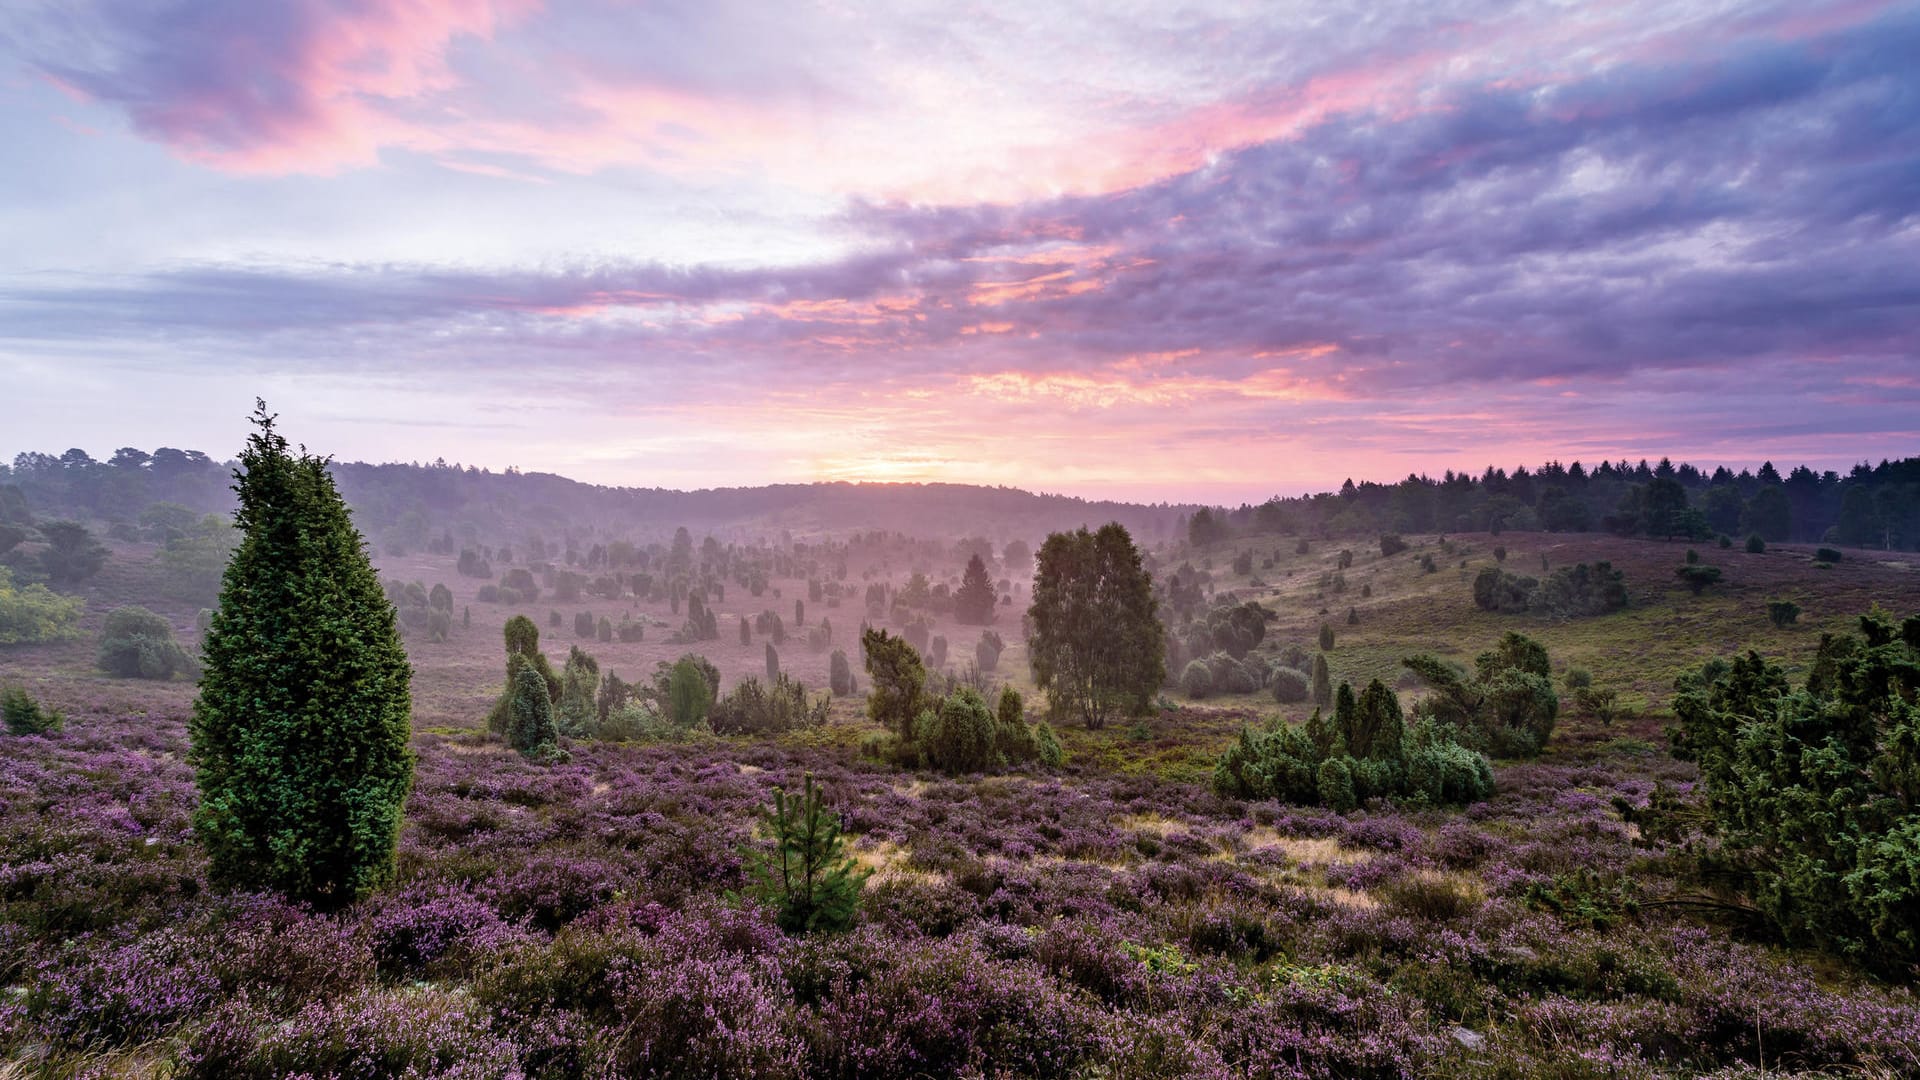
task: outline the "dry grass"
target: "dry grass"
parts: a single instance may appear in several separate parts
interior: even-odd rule
[[[1376,854],[1370,850],[1345,847],[1329,837],[1307,838],[1285,836],[1266,826],[1257,826],[1241,835],[1241,842],[1247,852],[1279,850],[1297,865],[1304,867],[1323,867],[1338,864],[1357,864],[1371,861]]]
[[[857,838],[849,844],[848,853],[858,866],[870,874],[869,884],[879,884],[890,880],[905,881],[935,882],[944,880],[946,875],[909,866],[910,850],[891,841],[883,840],[869,842],[866,838]]]

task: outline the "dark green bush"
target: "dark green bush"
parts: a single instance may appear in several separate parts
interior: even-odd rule
[[[193,660],[177,643],[170,623],[163,617],[143,607],[128,606],[114,609],[106,617],[96,661],[101,670],[118,677],[166,680],[177,674],[190,674],[198,667]]]
[[[1791,600],[1770,600],[1767,604],[1768,618],[1775,628],[1784,628],[1796,623],[1801,611],[1799,605]]]
[[[1703,564],[1693,563],[1676,568],[1676,575],[1689,589],[1694,595],[1700,595],[1705,589],[1719,583],[1722,577],[1722,572],[1720,568]]]
[[[1825,546],[1817,548],[1815,556],[1816,560],[1832,564],[1842,561],[1843,555],[1841,551],[1837,549]]]
[[[522,663],[516,670],[510,685],[507,736],[508,743],[525,757],[535,760],[552,760],[559,757],[557,725],[545,682],[531,665]]]
[[[996,765],[996,718],[980,695],[970,687],[962,687],[946,697],[936,709],[923,710],[915,726],[915,737],[924,759],[930,767],[953,773],[980,771]]]
[[[1861,618],[1858,634],[1824,635],[1804,689],[1792,689],[1784,669],[1751,652],[1730,661],[1714,660],[1676,682],[1674,744],[1678,755],[1697,761],[1709,813],[1721,845],[1711,864],[1739,874],[1754,905],[1788,941],[1829,950],[1886,973],[1911,977],[1920,959],[1920,706],[1913,694],[1920,681],[1920,615],[1899,624],[1878,610]]]
[[[1475,603],[1480,610],[1504,613],[1519,613],[1528,610],[1538,583],[1534,578],[1516,576],[1505,572],[1494,566],[1483,567],[1475,578],[1473,587]]]
[[[1310,689],[1308,676],[1292,668],[1282,666],[1274,669],[1269,677],[1269,686],[1277,703],[1290,704],[1303,702],[1308,699]]]
[[[1433,692],[1419,704],[1419,715],[1459,729],[1466,744],[1501,757],[1529,757],[1539,754],[1553,731],[1560,703],[1551,683],[1551,666],[1544,648],[1528,637],[1509,631],[1496,648],[1478,657],[1472,675],[1427,653],[1408,658],[1402,664],[1432,687]]]
[[[40,553],[40,564],[47,580],[55,586],[70,587],[90,578],[100,570],[109,555],[108,549],[97,541],[85,525],[72,521],[41,522],[38,528],[48,546]]]

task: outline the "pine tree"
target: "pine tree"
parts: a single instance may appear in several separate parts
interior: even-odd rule
[[[410,667],[397,630],[396,619],[322,457],[293,455],[261,401],[252,420],[258,429],[240,455],[235,523],[243,537],[225,571],[221,597],[203,647],[205,666],[189,727],[201,801],[193,823],[208,852],[213,880],[240,888],[269,888],[328,909],[344,906],[390,879],[403,808],[414,777],[410,735]]]
[[[953,598],[955,619],[964,624],[984,625],[992,621],[995,613],[996,593],[983,560],[977,552],[969,558],[960,586]]]
[[[773,806],[762,814],[763,824],[774,840],[773,853],[753,852],[752,873],[757,891],[777,908],[777,923],[789,933],[847,929],[853,922],[868,873],[847,856],[838,817],[827,810],[811,773],[807,773],[801,798],[790,798],[782,788],[775,789]]]

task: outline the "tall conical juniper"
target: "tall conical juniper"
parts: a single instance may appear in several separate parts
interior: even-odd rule
[[[396,618],[322,458],[289,450],[262,401],[235,474],[241,542],[225,570],[221,596],[204,644],[204,670],[190,722],[191,752],[201,799],[193,824],[209,855],[211,876],[217,883],[245,889],[270,889],[323,908],[341,908],[389,879],[404,805],[412,784],[414,757],[409,749],[411,668],[397,633]]]

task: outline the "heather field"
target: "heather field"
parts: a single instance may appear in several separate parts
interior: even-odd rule
[[[1463,808],[1398,808],[1382,800],[1351,812],[1221,798],[1208,783],[1214,759],[1243,726],[1306,713],[1263,694],[1163,698],[1153,717],[1091,732],[1063,726],[1066,765],[953,776],[881,763],[858,750],[875,729],[854,697],[835,700],[827,725],[763,739],[702,736],[673,746],[572,740],[565,764],[533,764],[485,732],[484,714],[501,690],[500,625],[518,609],[537,617],[556,662],[572,638],[533,608],[478,604],[446,558],[382,559],[382,575],[449,584],[472,621],[442,644],[412,637],[417,768],[392,885],[333,915],[212,886],[189,820],[196,800],[185,726],[193,685],[111,679],[92,670],[92,639],[7,650],[4,675],[68,714],[61,734],[0,738],[0,1076],[493,1077],[731,1076],[1392,1077],[1920,1076],[1920,997],[1824,956],[1780,948],[1741,906],[1702,888],[1684,869],[1689,836],[1648,840],[1626,818],[1662,784],[1691,800],[1695,769],[1665,752],[1667,690],[1681,669],[1747,642],[1796,663],[1869,604],[1920,610],[1920,573],[1897,556],[1816,567],[1804,552],[1705,553],[1728,571],[1726,587],[1696,598],[1671,579],[1683,547],[1646,541],[1522,534],[1418,539],[1396,558],[1357,549],[1341,592],[1320,581],[1340,548],[1263,552],[1275,565],[1232,575],[1233,548],[1210,554],[1216,593],[1260,598],[1278,611],[1262,649],[1273,651],[1335,624],[1337,679],[1393,678],[1400,655],[1430,649],[1468,656],[1516,627],[1623,692],[1631,707],[1608,724],[1570,710],[1538,760],[1496,762],[1494,797]],[[844,823],[852,856],[871,873],[853,930],[788,935],[746,887],[761,807],[811,773]],[[1623,613],[1562,623],[1475,611],[1467,578],[1500,545],[1509,565],[1607,558],[1626,569],[1635,602]],[[122,545],[85,592],[88,632],[114,604],[146,601],[192,640],[194,610],[154,597],[141,545]],[[642,642],[580,643],[627,678],[690,648],[666,641],[674,613],[632,601],[567,606],[655,620]],[[732,684],[759,667],[763,645],[737,646],[727,617],[790,603],[805,580],[776,582],[787,594],[716,602],[724,633],[703,646]],[[792,645],[782,662],[812,687],[826,682],[826,657]],[[1763,597],[1801,596],[1801,625],[1769,627]],[[864,616],[857,603],[818,612],[852,632]],[[1017,641],[998,675],[1028,685]],[[972,632],[937,624],[965,652]],[[867,568],[895,585],[907,569]]]

